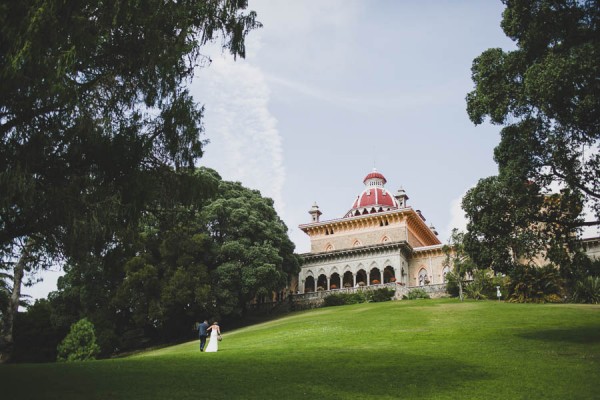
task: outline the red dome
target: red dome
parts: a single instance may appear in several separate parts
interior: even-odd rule
[[[380,173],[376,171],[374,171],[370,173],[363,179],[363,183],[366,183],[367,180],[375,178],[383,180],[383,184],[385,184],[387,181],[385,177]]]
[[[383,175],[374,169],[374,170],[365,177],[363,181],[365,188],[353,203],[352,207],[344,217],[349,217],[388,211],[400,208],[399,207],[399,203],[392,193],[386,190],[384,186],[387,181]]]
[[[361,194],[355,201],[352,207],[353,209],[367,207],[375,206],[392,207],[397,208],[398,204],[396,200],[391,193],[386,190],[382,188],[366,188]]]

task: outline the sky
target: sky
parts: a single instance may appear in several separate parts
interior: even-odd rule
[[[464,228],[464,217],[460,205],[461,197],[480,179],[498,173],[492,151],[499,141],[499,127],[486,123],[476,127],[467,117],[465,97],[473,88],[470,69],[474,58],[490,47],[515,48],[499,27],[503,6],[500,1],[418,1],[314,0],[296,1],[250,0],[248,8],[256,11],[264,27],[248,34],[246,59],[234,61],[231,56],[211,48],[211,67],[199,69],[191,88],[194,97],[205,105],[206,138],[210,140],[200,164],[215,168],[224,179],[239,181],[273,199],[278,212],[286,224],[299,254],[310,250],[310,241],[297,225],[310,222],[309,209],[315,201],[323,214],[321,220],[342,218],[364,187],[363,178],[375,168],[387,178],[387,188],[394,193],[402,186],[409,196],[408,206],[421,210],[428,222],[436,227],[441,241],[446,242],[453,227]]]
[[[394,193],[402,186],[409,196],[408,206],[421,210],[428,222],[437,228],[442,244],[447,241],[452,228],[465,228],[464,216],[459,204],[463,195],[481,179],[498,173],[492,151],[498,143],[500,127],[486,123],[476,126],[467,118],[465,96],[473,87],[470,69],[474,58],[488,48],[499,47],[509,51],[514,45],[499,28],[503,6],[499,0],[424,0],[416,1],[372,0],[249,0],[249,9],[256,11],[263,28],[249,32],[246,42],[246,58],[235,60],[216,45],[205,49],[212,62],[209,67],[198,68],[190,89],[196,100],[205,106],[205,138],[210,141],[199,164],[216,169],[224,179],[238,181],[274,200],[276,209],[287,226],[298,253],[309,252],[310,241],[297,225],[310,222],[309,210],[315,201],[323,214],[321,220],[342,218],[364,187],[363,178],[375,168],[387,178],[386,188]],[[60,271],[49,271],[42,282],[23,292],[39,299],[55,288]]]

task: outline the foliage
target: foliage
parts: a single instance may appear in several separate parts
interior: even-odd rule
[[[572,301],[578,303],[583,303],[600,304],[600,276],[591,277],[591,276],[578,281],[577,281],[574,288],[572,296]]]
[[[580,276],[577,259],[582,252],[576,242],[578,228],[600,224],[600,95],[600,65],[597,61],[600,54],[598,1],[552,0],[506,0],[502,23],[505,34],[516,42],[516,50],[488,49],[473,61],[472,76],[475,87],[467,96],[467,109],[470,119],[480,125],[488,116],[492,123],[504,125],[494,156],[499,168],[499,175],[483,179],[465,195],[462,205],[469,219],[465,241],[467,251],[480,267],[491,267],[495,272],[508,273],[522,265],[532,264],[535,257],[540,256],[559,266],[564,278],[573,281]],[[593,210],[590,221],[584,221],[582,213],[585,204]]]
[[[470,298],[476,300],[484,300],[489,298],[484,292],[484,284],[483,280],[479,279],[475,279],[467,284],[465,288],[465,293],[467,298]],[[477,275],[479,275],[482,271],[478,271]]]
[[[221,37],[223,48],[236,57],[245,55],[245,35],[259,26],[254,12],[245,12],[247,1],[212,0],[203,2],[162,0],[103,2],[87,0],[68,2],[60,0],[20,1],[0,0],[0,170],[0,264],[11,263],[24,256],[13,254],[21,243],[34,243],[27,255],[37,253],[80,261],[91,253],[98,255],[111,248],[127,228],[134,228],[141,216],[150,209],[164,206],[172,199],[180,202],[186,191],[184,170],[193,168],[203,151],[202,107],[191,97],[186,86],[198,67],[208,66],[211,60],[201,54],[203,46]],[[1,355],[6,357],[12,342],[12,322],[19,299],[22,272],[34,263],[17,263],[10,313],[4,314],[0,342]]]
[[[350,294],[344,293],[336,293],[328,295],[324,299],[323,305],[324,307],[335,306],[339,306],[343,305],[348,304],[347,299],[348,298]]]
[[[424,289],[420,288],[417,288],[410,290],[407,295],[407,299],[409,300],[422,299],[430,299],[429,295]]]
[[[298,273],[298,259],[294,253],[294,246],[287,235],[287,228],[274,210],[272,200],[261,197],[259,192],[245,188],[238,183],[223,181],[215,171],[200,167],[193,175],[197,178],[189,180],[190,184],[210,188],[203,199],[193,206],[181,204],[171,208],[155,210],[141,219],[138,231],[126,237],[101,257],[92,257],[65,265],[65,276],[59,278],[58,289],[50,298],[54,317],[60,327],[68,326],[84,316],[89,318],[95,325],[102,356],[155,344],[187,339],[190,334],[189,327],[199,319],[216,319],[225,323],[241,317],[248,302],[261,295],[270,295],[284,289],[290,276]]]
[[[445,284],[446,286],[446,291],[450,296],[455,297],[460,297],[460,290],[459,285],[456,278],[456,275],[451,273],[447,273],[445,278],[446,280]]]
[[[512,271],[508,284],[509,300],[513,302],[525,303],[526,302],[540,303],[549,302],[563,302],[563,296],[562,281],[558,270],[550,264],[544,267],[528,266],[523,266]]]
[[[600,125],[600,65],[597,61],[600,54],[598,1],[552,0],[505,0],[506,7],[501,25],[507,36],[516,42],[517,49],[506,52],[500,49],[488,49],[473,61],[472,73],[475,89],[467,95],[467,109],[470,119],[478,125],[487,117],[495,124],[502,124],[501,141],[494,154],[499,166],[500,176],[515,184],[533,181],[544,192],[549,191],[551,185],[558,183],[568,191],[570,197],[584,199],[594,211],[596,221],[590,222],[597,225],[600,218],[600,153],[596,152],[600,143],[599,129]],[[543,222],[579,226],[584,225],[577,215],[548,214],[539,216]]]
[[[57,327],[53,318],[51,305],[48,300],[40,299],[33,304],[27,307],[27,312],[19,312],[15,321],[14,334],[15,340],[14,353],[11,359],[14,362],[54,362],[57,358],[57,347],[60,342],[67,334],[68,330]]]
[[[395,290],[391,288],[383,288],[379,289],[373,290],[367,293],[368,300],[371,302],[381,302],[390,301],[395,294]]]
[[[537,194],[535,185],[524,184],[507,187],[506,182],[499,177],[494,176],[480,180],[476,187],[469,190],[463,199],[462,206],[468,217],[467,232],[464,236],[464,250],[480,268],[490,268],[499,273],[507,273],[525,260],[529,260],[535,257],[545,243],[536,233],[532,218],[540,207],[540,198]]]
[[[261,196],[259,191],[244,188],[240,183],[221,181],[218,189],[219,197],[202,208],[201,219],[213,241],[215,256],[212,261],[215,267],[211,272],[213,293],[217,301],[217,312],[222,315],[244,315],[248,302],[257,296],[266,295],[284,288],[292,275],[299,271],[299,258],[293,254],[294,245],[287,235],[287,227],[275,212],[272,200]]]
[[[57,349],[57,361],[65,361],[69,362],[74,361],[85,361],[95,359],[100,350],[99,346],[97,344],[93,324],[84,318],[72,325],[70,331],[64,339],[59,345]]]
[[[390,288],[380,288],[382,289],[359,291],[352,293],[337,293],[331,294],[324,298],[324,307],[356,304],[370,302],[381,302],[390,301],[395,294],[395,290]]]
[[[464,299],[463,290],[467,280],[467,275],[473,272],[476,267],[471,258],[467,253],[465,242],[465,234],[457,229],[455,227],[452,231],[448,244],[444,245],[442,249],[445,255],[443,266],[450,269],[445,278],[451,282],[451,288],[454,283],[458,288],[458,294],[461,301]]]
[[[497,299],[497,287],[505,298],[506,294],[508,278],[498,275],[494,276],[490,270],[485,270],[481,269],[473,272],[471,281],[466,284],[465,289],[467,297],[476,300],[493,299]]]

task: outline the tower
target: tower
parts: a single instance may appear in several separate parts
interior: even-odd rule
[[[319,208],[316,202],[315,202],[309,211],[308,211],[312,218],[312,222],[319,222],[320,216],[322,213],[319,209]]]

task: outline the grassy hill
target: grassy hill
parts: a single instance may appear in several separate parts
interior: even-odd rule
[[[446,299],[374,303],[321,309],[291,314],[280,319],[230,332],[224,327],[219,353],[199,353],[197,341],[120,359],[69,364],[0,365],[0,392],[5,399],[364,399],[600,399],[600,306],[582,305],[540,305],[493,302],[460,302]]]

